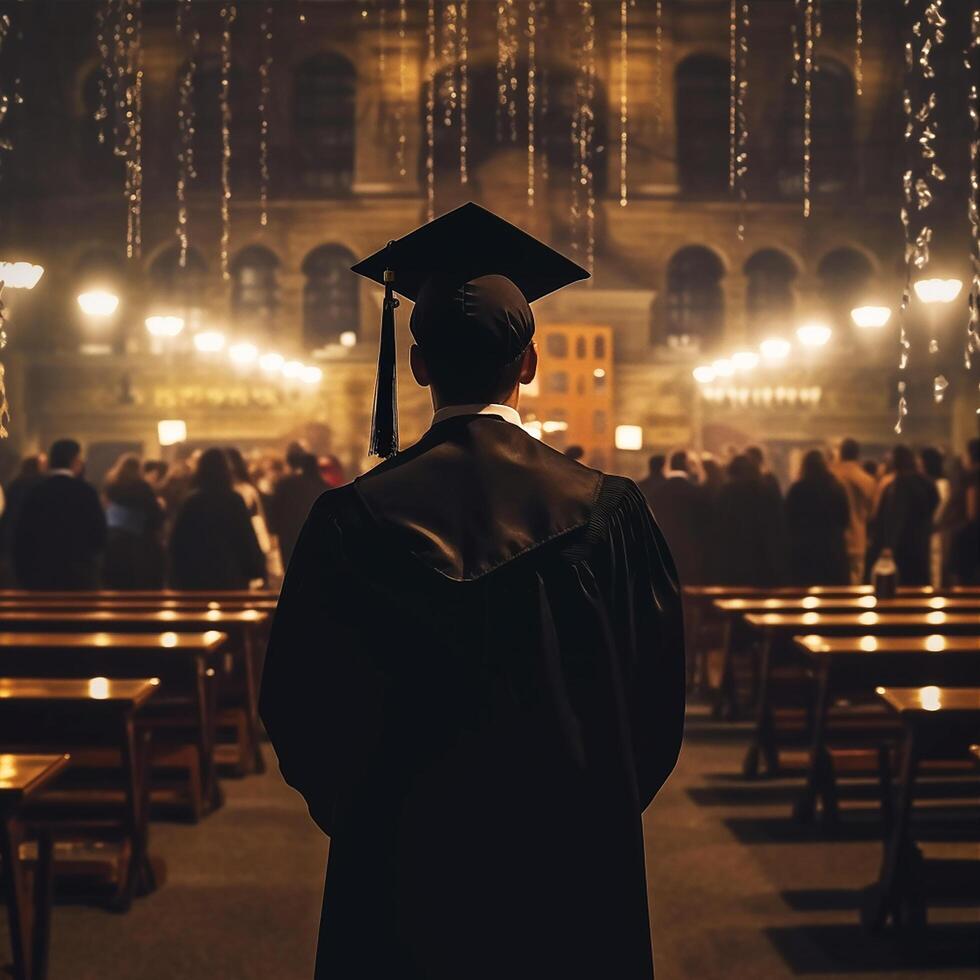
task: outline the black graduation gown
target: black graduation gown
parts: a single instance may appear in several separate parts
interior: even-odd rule
[[[676,574],[666,545],[635,483],[579,466],[496,416],[467,416],[441,422],[413,447],[353,483],[325,493],[314,506],[294,552],[272,630],[262,685],[261,712],[286,780],[301,792],[331,843],[316,977],[444,980],[559,977],[650,980],[652,973],[641,815],[673,768],[680,747],[684,712],[683,635]]]

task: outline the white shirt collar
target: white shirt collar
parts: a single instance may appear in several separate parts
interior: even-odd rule
[[[498,404],[464,404],[446,406],[436,411],[433,416],[433,425],[454,417],[466,415],[497,415],[507,422],[522,427],[522,420],[518,411],[510,406]]]
[[[61,475],[74,478],[76,475],[73,470],[65,468],[56,468],[48,470],[48,476]]]

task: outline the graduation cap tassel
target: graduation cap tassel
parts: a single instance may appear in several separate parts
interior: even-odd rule
[[[395,310],[400,303],[393,293],[394,275],[389,258],[384,273],[384,285],[385,289],[382,313],[378,367],[369,454],[386,459],[398,452],[396,366]],[[390,256],[392,242],[389,242],[386,250]]]

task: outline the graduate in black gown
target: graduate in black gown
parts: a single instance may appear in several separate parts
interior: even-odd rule
[[[550,978],[648,980],[653,974],[641,816],[675,765],[682,738],[685,690],[681,612],[675,569],[665,542],[636,484],[571,461],[525,433],[516,410],[520,382],[530,381],[537,366],[530,301],[585,275],[584,270],[472,203],[438,219],[354,268],[387,286],[373,448],[389,459],[352,484],[324,493],[314,506],[293,553],[274,623],[262,682],[261,711],[286,780],[304,795],[313,818],[331,839],[316,976],[333,980],[524,980]],[[419,383],[431,386],[435,414],[432,427],[415,445],[395,455],[393,290],[414,299],[412,369]]]

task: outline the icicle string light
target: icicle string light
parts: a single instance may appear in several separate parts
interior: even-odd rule
[[[812,162],[811,158],[812,144],[812,86],[815,63],[814,56],[814,44],[817,34],[815,20],[815,0],[804,0],[804,38],[802,55],[803,111],[803,169],[802,173],[803,195],[803,217],[809,218],[811,210],[811,198]]]
[[[527,199],[529,208],[535,206],[536,162],[536,135],[535,131],[537,94],[537,0],[528,0],[527,38],[528,42],[527,87]]]
[[[963,63],[967,71],[968,109],[972,130],[969,146],[969,165],[967,214],[971,237],[971,276],[968,300],[968,316],[964,354],[964,366],[969,370],[972,366],[974,356],[980,351],[980,206],[977,201],[980,196],[980,102],[977,79],[980,75],[980,4],[971,12],[970,29],[970,38]]]
[[[428,0],[427,13],[426,115],[426,174],[427,220],[432,221],[435,215],[435,124],[436,80],[436,13],[435,0]]]
[[[124,194],[127,210],[126,233],[126,253],[128,258],[140,258],[142,235],[142,99],[143,73],[142,32],[142,0],[119,0],[114,16],[113,33],[114,98],[116,113],[114,132],[114,153],[125,161]]]
[[[593,163],[594,137],[594,107],[596,74],[595,51],[595,15],[591,0],[579,0],[580,20],[580,38],[576,54],[575,107],[572,118],[571,135],[573,154],[572,195],[571,210],[574,252],[584,252],[584,264],[590,273],[594,271],[595,235],[595,197]],[[584,201],[585,248],[579,242],[583,215]]]
[[[662,134],[664,126],[663,97],[663,37],[664,33],[663,18],[663,0],[656,0],[655,9],[655,36],[654,101],[655,133],[658,137]]]
[[[502,140],[505,133],[510,142],[517,142],[517,125],[516,94],[518,85],[517,72],[517,62],[519,47],[515,0],[497,0],[497,83],[498,97],[496,111],[497,133],[498,140]]]
[[[738,17],[738,0],[729,0],[729,158],[728,163],[729,177],[728,181],[730,190],[734,192],[736,181],[737,125],[737,39]]]
[[[189,185],[196,177],[194,157],[195,112],[193,96],[193,90],[200,36],[198,31],[191,26],[192,0],[179,0],[177,11],[177,42],[186,55],[185,65],[179,76],[177,117],[178,125],[178,151],[177,155],[178,171],[176,188],[177,208],[177,225],[176,232],[179,244],[179,267],[185,269],[189,244],[188,215],[186,196]]]
[[[405,122],[405,113],[407,93],[407,0],[399,0],[398,13],[398,37],[399,43],[398,62],[399,95],[396,113],[397,139],[396,159],[399,176],[404,179],[407,175],[406,158],[406,150],[407,136]]]
[[[227,281],[230,277],[229,258],[230,234],[231,165],[231,132],[232,118],[230,94],[230,81],[232,62],[232,26],[237,16],[237,5],[233,2],[228,2],[221,9],[222,32],[220,54],[220,78],[219,97],[221,148],[221,166],[220,170],[221,190],[220,212],[221,224],[220,251],[220,266],[222,278]]]
[[[106,140],[106,121],[109,117],[109,106],[110,90],[113,79],[111,48],[108,42],[106,34],[112,15],[112,0],[106,0],[105,4],[99,7],[96,13],[96,42],[101,61],[97,84],[98,90],[98,105],[93,118],[99,125],[97,137],[99,143],[104,144]],[[178,34],[180,31],[180,7],[178,7]]]
[[[549,88],[550,74],[549,61],[546,57],[537,67],[536,102],[538,109],[538,118],[543,124],[538,133],[537,174],[539,186],[543,189],[547,186],[550,178],[548,132],[547,123],[550,111]],[[550,26],[547,0],[539,0],[537,7],[537,30],[543,36],[547,36]]]
[[[800,72],[802,57],[800,42],[800,26],[802,22],[802,9],[801,4],[804,0],[794,0],[794,17],[791,27],[791,36],[793,68],[791,78],[792,85],[799,85],[802,77]]]
[[[748,127],[746,107],[749,85],[747,64],[749,49],[750,9],[748,0],[741,0],[738,46],[736,112],[737,135],[735,159],[735,186],[738,202],[738,214],[736,230],[738,241],[744,240],[745,230],[745,206],[747,198],[747,177],[749,164]]]
[[[459,102],[459,88],[457,80],[459,37],[459,15],[457,3],[450,0],[443,6],[441,55],[440,59],[443,66],[440,89],[440,95],[442,103],[442,123],[447,128],[451,127]]]
[[[863,96],[863,0],[855,0],[855,57],[854,61],[855,67],[854,72],[857,96]]]
[[[628,203],[628,39],[629,35],[628,14],[630,0],[620,0],[620,31],[619,40],[620,76],[620,132],[619,136],[620,148],[620,207],[626,207]]]
[[[258,107],[259,121],[259,201],[260,205],[259,222],[262,227],[268,226],[268,206],[270,177],[269,154],[269,127],[271,92],[271,76],[273,65],[273,6],[270,2],[265,9],[264,17],[260,27],[260,31],[263,48],[263,58],[259,67],[259,103]]]
[[[459,115],[460,119],[459,136],[460,183],[465,186],[469,180],[468,165],[468,138],[469,84],[469,0],[460,0],[459,9]]]
[[[383,96],[386,67],[386,42],[387,44],[386,32],[387,24],[385,0],[378,0],[378,65],[379,83]]]

